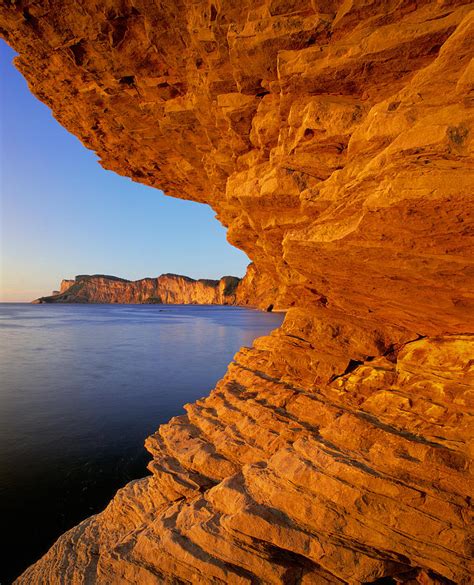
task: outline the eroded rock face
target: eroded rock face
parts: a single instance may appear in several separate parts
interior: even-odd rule
[[[170,274],[165,274],[155,278],[147,278],[135,281],[104,275],[82,275],[76,276],[75,280],[62,280],[61,285],[61,290],[51,296],[38,298],[34,303],[132,303],[139,304],[143,303],[174,304],[236,304],[236,291],[241,279],[227,275],[219,280],[195,280],[185,276]]]
[[[165,190],[167,194],[209,203],[228,230],[229,241],[245,250],[254,263],[245,281],[245,291],[261,306],[290,307],[281,329],[239,352],[225,377],[208,398],[186,407],[187,415],[173,419],[148,439],[152,476],[125,486],[103,512],[68,532],[18,580],[22,583],[365,583],[385,578],[407,583],[468,583],[471,577],[469,539],[472,438],[473,359],[472,84],[473,5],[464,1],[359,0],[269,0],[205,2],[102,2],[24,3],[1,7],[3,35],[20,54],[17,64],[36,95],[50,106],[60,122],[100,155],[104,167]]]
[[[75,280],[73,279],[63,279],[61,282],[60,287],[59,294],[63,293],[72,286],[75,282]]]

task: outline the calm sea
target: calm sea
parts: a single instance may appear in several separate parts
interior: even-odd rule
[[[143,446],[144,439],[162,423],[183,412],[183,405],[209,393],[238,349],[280,325],[283,316],[236,307],[148,305],[50,305],[0,304],[0,487],[2,531],[0,584],[8,583],[45,552],[60,534],[86,517],[104,508],[117,489],[132,479],[146,475],[147,454]]]

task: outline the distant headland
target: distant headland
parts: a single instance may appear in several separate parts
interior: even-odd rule
[[[132,281],[114,276],[99,274],[93,275],[78,275],[72,280],[62,280],[59,291],[53,291],[51,295],[38,298],[32,302],[36,304],[51,303],[112,303],[135,304],[207,304],[232,305],[237,304],[237,288],[241,282],[240,278],[233,276],[225,276],[218,280],[201,279],[196,280],[189,277],[175,274],[163,274],[154,278],[148,278]]]

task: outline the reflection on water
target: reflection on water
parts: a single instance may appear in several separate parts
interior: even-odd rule
[[[8,582],[45,552],[60,534],[87,516],[103,508],[118,488],[131,479],[145,475],[148,457],[143,447],[144,440],[158,425],[183,412],[182,405],[207,394],[221,376],[237,350],[280,325],[283,316],[234,307],[115,305],[46,305],[0,304],[0,359],[1,375],[0,398],[0,511],[4,526],[0,583]]]

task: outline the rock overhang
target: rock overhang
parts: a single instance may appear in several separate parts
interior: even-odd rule
[[[72,555],[97,545],[101,552],[93,575],[146,574],[148,543],[157,541],[155,575],[238,582],[257,577],[266,582],[282,582],[295,567],[309,582],[362,582],[401,574],[411,578],[467,582],[466,522],[469,396],[473,322],[472,113],[470,102],[473,6],[463,1],[418,2],[397,0],[365,2],[274,0],[246,2],[161,2],[137,1],[116,3],[13,4],[1,8],[3,34],[20,55],[17,62],[35,94],[51,107],[58,120],[98,154],[104,167],[161,189],[167,194],[210,204],[228,230],[228,238],[253,260],[243,291],[261,306],[291,307],[282,329],[238,354],[226,377],[208,399],[188,407],[186,415],[161,428],[147,444],[154,457],[152,479],[126,488],[92,524],[108,536],[105,540],[85,538]],[[133,534],[128,560],[117,560],[112,546],[162,505],[159,525]],[[66,536],[30,575],[40,576],[68,553]]]

